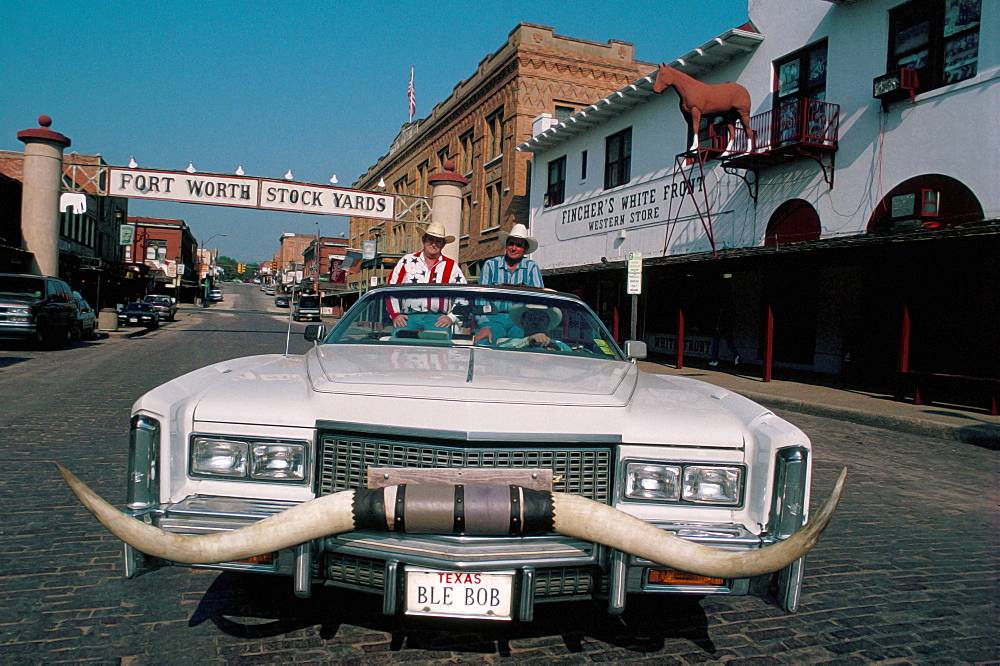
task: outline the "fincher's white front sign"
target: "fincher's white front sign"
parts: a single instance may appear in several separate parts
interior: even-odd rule
[[[543,209],[541,215],[543,223],[554,228],[558,239],[565,240],[666,223],[681,214],[687,216],[697,212],[691,201],[692,192],[703,197],[704,183],[701,175],[692,175],[686,179],[679,175],[671,175],[590,198]]]
[[[395,199],[393,195],[285,181],[233,176],[179,172],[127,169],[111,167],[109,171],[109,195],[114,196],[265,209],[390,220],[394,218]]]

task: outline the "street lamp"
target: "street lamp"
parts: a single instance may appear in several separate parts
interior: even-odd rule
[[[207,307],[208,303],[208,297],[210,282],[210,265],[205,274],[205,282],[203,296],[203,307]],[[209,241],[217,237],[225,237],[229,235],[225,233],[220,233],[212,236],[207,239],[202,241],[200,245],[199,260],[204,260],[205,256],[204,252],[205,250],[205,244]]]

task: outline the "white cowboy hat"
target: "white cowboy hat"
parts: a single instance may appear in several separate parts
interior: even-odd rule
[[[444,239],[446,244],[454,243],[456,239],[454,236],[447,235],[444,226],[441,222],[432,222],[425,226],[418,225],[417,229],[421,237],[425,236],[430,236],[436,238],[440,238]]]
[[[545,306],[538,304],[517,304],[512,307],[509,313],[509,316],[513,324],[523,329],[521,322],[522,318],[526,312],[531,311],[541,312],[545,313],[548,318],[548,324],[544,330],[550,330],[560,323],[562,316],[561,312],[558,308]]]
[[[502,245],[506,246],[507,240],[511,237],[524,240],[527,245],[525,252],[527,255],[533,252],[538,248],[538,243],[536,239],[528,235],[529,232],[525,225],[519,223],[514,225],[510,232],[501,231],[499,234],[499,239]]]

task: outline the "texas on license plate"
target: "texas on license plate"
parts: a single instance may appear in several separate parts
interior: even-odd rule
[[[510,620],[511,614],[514,571],[492,572],[454,572],[406,567],[406,613],[411,615]]]

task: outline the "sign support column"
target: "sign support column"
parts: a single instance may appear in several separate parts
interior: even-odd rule
[[[637,340],[638,301],[638,297],[641,293],[642,275],[642,252],[630,252],[628,256],[627,265],[627,294],[631,295],[631,332],[630,339]]]
[[[33,254],[32,270],[40,275],[59,277],[59,207],[64,149],[70,146],[71,139],[49,129],[53,119],[46,115],[40,115],[38,119],[40,127],[17,132],[17,138],[25,143],[23,174],[21,215],[22,233],[27,250]]]
[[[429,176],[428,181],[432,188],[432,221],[443,223],[446,234],[455,237],[455,241],[446,245],[441,252],[446,256],[458,262],[459,258],[459,240],[461,233],[462,188],[469,183],[468,179],[454,172],[455,166],[453,160],[447,160],[443,165],[443,171]]]

